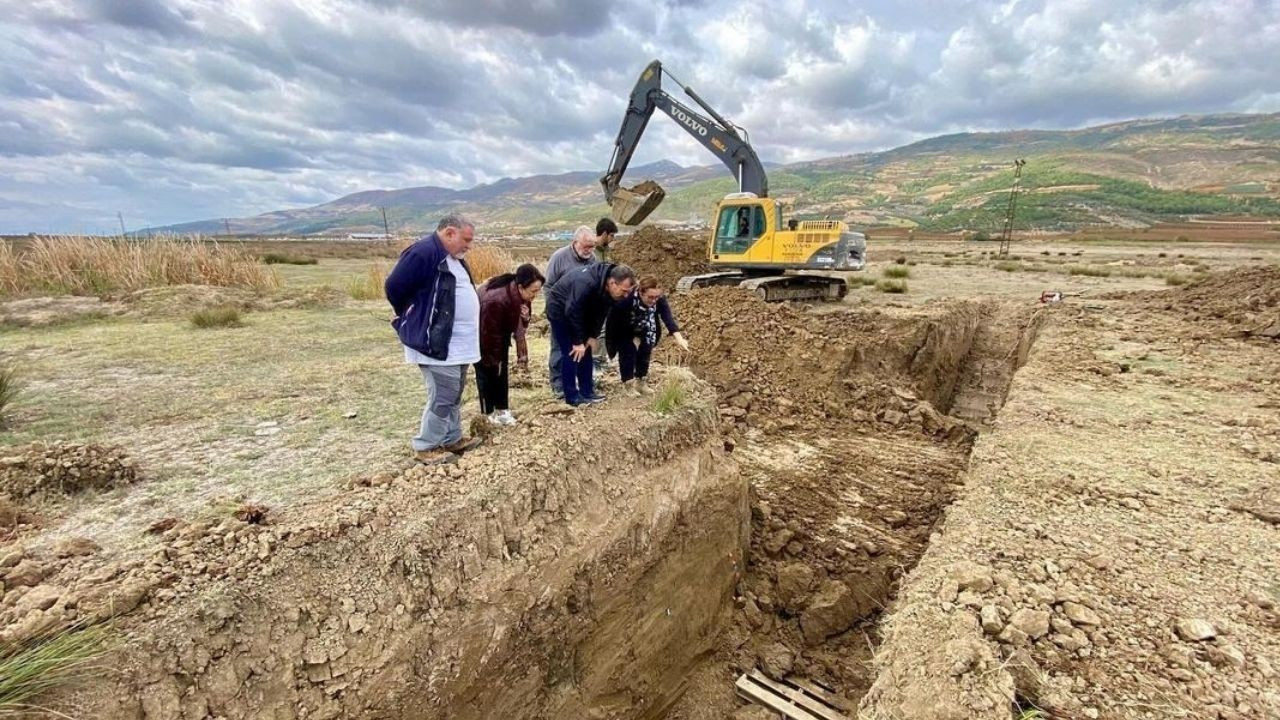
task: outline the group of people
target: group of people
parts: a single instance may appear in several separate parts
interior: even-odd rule
[[[549,378],[553,393],[571,406],[595,404],[605,399],[595,391],[595,374],[600,354],[616,359],[624,392],[632,397],[653,392],[645,385],[652,354],[665,329],[684,350],[689,349],[656,277],[638,277],[632,268],[608,261],[608,248],[618,229],[612,219],[601,219],[594,230],[579,226],[570,244],[553,252],[544,274],[533,264],[521,264],[514,272],[495,276],[477,288],[464,258],[474,239],[474,224],[460,215],[441,218],[436,230],[405,249],[385,282],[386,296],[395,314],[392,324],[403,346],[405,362],[418,365],[428,394],[419,429],[411,444],[418,460],[428,464],[451,462],[481,441],[464,435],[461,420],[461,401],[469,367],[474,367],[481,411],[495,426],[516,424],[509,402],[509,348],[515,343],[517,367],[528,372],[527,333],[534,299],[543,291],[550,330]]]

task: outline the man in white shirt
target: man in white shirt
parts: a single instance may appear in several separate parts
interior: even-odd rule
[[[479,445],[478,439],[462,437],[460,405],[468,367],[480,359],[479,336],[479,298],[463,257],[471,245],[474,235],[474,223],[458,215],[448,215],[440,221],[436,231],[405,249],[386,281],[386,294],[396,313],[393,323],[404,348],[405,361],[419,366],[427,392],[427,403],[423,412],[419,434],[410,441],[418,461],[431,464],[457,461],[459,454]]]

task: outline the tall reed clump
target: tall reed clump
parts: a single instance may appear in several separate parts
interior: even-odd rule
[[[502,247],[490,244],[482,244],[476,243],[465,255],[466,262],[471,271],[473,282],[480,284],[497,275],[513,271],[516,264],[510,252]]]
[[[274,271],[259,264],[252,254],[195,237],[166,236],[157,238],[135,239],[64,236],[40,236],[20,251],[5,244],[0,252],[0,292],[6,295],[96,295],[161,286],[184,284],[247,287],[261,292],[279,288],[280,280]]]

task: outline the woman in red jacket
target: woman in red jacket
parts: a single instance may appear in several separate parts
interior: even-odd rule
[[[480,345],[481,359],[475,366],[479,398],[482,411],[492,423],[499,425],[514,425],[516,421],[509,409],[508,359],[509,347],[514,336],[517,343],[517,362],[526,369],[528,364],[527,346],[524,340],[533,300],[541,291],[545,278],[534,265],[524,263],[513,272],[493,277],[480,288]]]

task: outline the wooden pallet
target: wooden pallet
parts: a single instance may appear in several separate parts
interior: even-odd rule
[[[735,689],[738,696],[779,713],[784,717],[794,720],[850,720],[845,713],[852,710],[850,703],[830,690],[810,681],[793,677],[777,682],[754,669],[739,677],[735,684]]]

